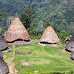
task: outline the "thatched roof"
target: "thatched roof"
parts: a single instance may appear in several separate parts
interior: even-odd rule
[[[5,38],[4,36],[5,41],[10,42],[14,41],[18,39],[26,40],[30,40],[30,37],[26,29],[22,23],[19,19],[19,18],[16,17],[16,19],[15,17],[10,26],[11,27],[9,27],[7,32],[6,33]]]
[[[68,43],[65,48],[66,48],[66,50],[70,51],[74,51],[74,34]]]
[[[0,50],[4,50],[4,49],[8,48],[8,46],[4,39],[3,39],[1,35],[0,36]]]
[[[68,38],[67,36],[66,39],[65,38],[64,43],[68,43],[70,40],[69,36]]]
[[[2,57],[0,57],[0,74],[8,74],[9,73],[9,69],[8,66],[4,61]]]
[[[74,51],[72,51],[71,54],[71,59],[74,60]]]
[[[59,43],[60,41],[57,35],[51,26],[48,26],[44,32],[42,36],[39,41],[39,42],[43,42],[54,43]]]

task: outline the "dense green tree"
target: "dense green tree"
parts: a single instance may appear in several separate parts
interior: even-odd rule
[[[10,15],[8,13],[1,11],[0,12],[0,27],[3,28],[7,26],[5,26],[6,24],[6,18]]]
[[[44,23],[46,27],[50,26],[50,23],[46,20],[42,20]]]
[[[1,11],[0,12],[0,16],[4,18],[8,18],[6,17],[10,15],[9,14],[5,12]]]
[[[0,28],[0,35],[4,35],[2,34],[6,31],[4,29]]]
[[[15,15],[15,13],[18,13],[19,16],[21,12],[23,11],[23,9],[25,10],[25,13],[24,14],[26,13],[27,15],[24,15],[25,16],[24,18],[22,18],[22,21],[26,16],[28,19],[25,19],[27,21],[28,25],[30,27],[30,25],[29,24],[32,23],[30,21],[33,20],[32,18],[31,20],[28,20],[30,17],[29,16],[30,16],[30,14],[26,12],[26,10],[24,9],[24,6],[26,7],[26,6],[28,6],[28,5],[31,6],[35,11],[37,13],[35,15],[36,18],[34,19],[34,21],[32,21],[33,24],[38,25],[38,23],[41,19],[45,19],[45,20],[50,21],[52,27],[56,30],[58,29],[58,30],[64,30],[70,34],[74,34],[73,28],[72,28],[73,24],[71,24],[71,22],[74,22],[74,0],[22,0],[20,1],[20,0],[12,0],[12,1],[11,0],[2,0],[0,1],[0,11],[3,11],[9,13],[10,15]],[[27,8],[28,12],[30,12],[29,8]],[[25,24],[27,22],[23,21],[24,22],[24,25],[27,25]],[[28,17],[27,15],[29,15]],[[23,16],[23,14],[22,15]],[[70,24],[71,24],[71,25]]]
[[[26,28],[30,28],[31,26],[31,24],[33,20],[35,12],[30,6],[26,6],[21,15],[20,14],[20,18],[22,22],[25,26]]]
[[[29,34],[30,34],[31,38],[34,39],[39,39],[41,36],[44,30],[39,30],[36,25],[30,24],[33,26],[27,29]]]
[[[69,36],[67,32],[63,30],[58,32],[57,33],[57,34],[60,39],[63,44],[64,42],[64,41],[67,36]]]

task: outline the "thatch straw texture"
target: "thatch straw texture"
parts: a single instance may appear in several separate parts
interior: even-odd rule
[[[7,32],[6,33],[5,38],[4,36],[5,41],[10,42],[12,42],[18,39],[26,40],[30,40],[30,37],[26,29],[22,23],[19,19],[20,18],[14,18],[14,19],[11,24],[10,27],[9,27]]]
[[[66,39],[65,38],[64,43],[68,43],[70,40],[69,36],[68,38],[67,36]]]
[[[0,57],[0,74],[8,74],[9,73],[9,69],[8,66],[4,61],[2,57]]]
[[[70,51],[74,51],[74,34],[66,46],[66,50]]]
[[[0,36],[0,50],[4,50],[4,49],[8,48],[8,46],[4,39],[3,39],[1,35]]]
[[[57,35],[51,26],[48,26],[44,32],[42,36],[39,41],[40,42],[42,42],[53,43],[51,44],[56,43],[60,43],[60,41]]]
[[[0,57],[3,57],[3,54],[0,50]]]
[[[71,54],[71,59],[74,60],[74,51],[72,51]]]

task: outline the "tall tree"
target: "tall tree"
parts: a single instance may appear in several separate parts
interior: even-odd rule
[[[5,19],[10,15],[8,13],[1,11],[0,12],[0,27],[4,28],[3,27],[4,22],[5,24]]]
[[[34,18],[35,11],[29,6],[26,6],[20,16],[20,19],[25,26],[26,28],[30,28],[31,25],[30,25],[32,22]]]
[[[6,17],[10,15],[9,14],[5,12],[1,11],[0,12],[0,16],[4,18],[8,18]]]

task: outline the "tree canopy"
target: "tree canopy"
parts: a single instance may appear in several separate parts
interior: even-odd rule
[[[20,18],[22,22],[26,28],[30,28],[31,26],[31,24],[33,21],[34,16],[35,12],[30,6],[26,6],[20,16]]]

